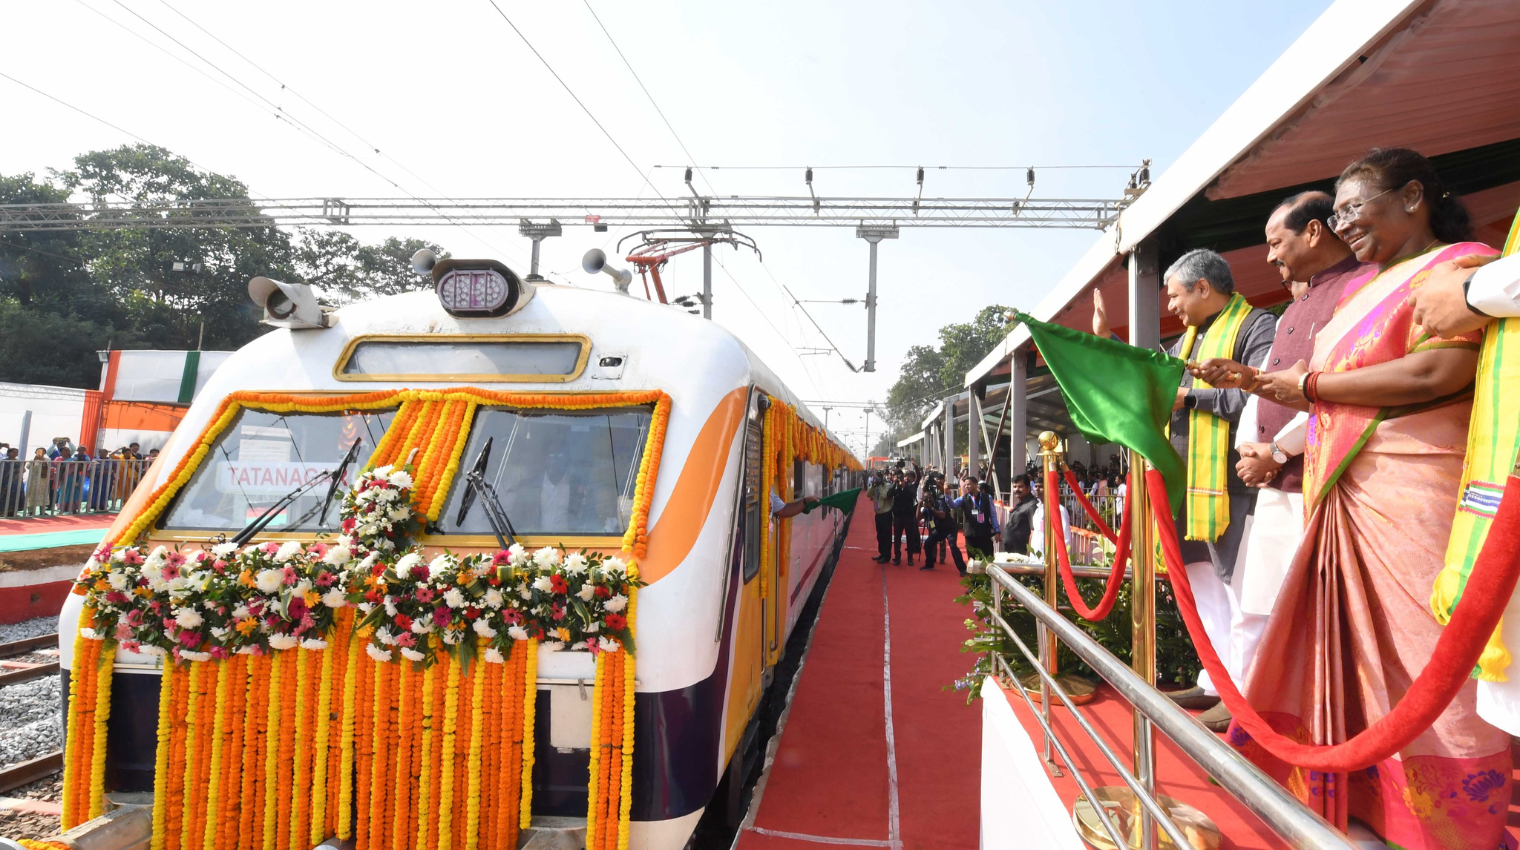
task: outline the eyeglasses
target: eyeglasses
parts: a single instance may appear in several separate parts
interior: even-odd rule
[[[1357,203],[1344,205],[1326,219],[1326,223],[1332,232],[1338,232],[1341,226],[1350,224],[1358,218],[1363,207],[1372,200],[1387,194],[1400,187],[1393,187]]]

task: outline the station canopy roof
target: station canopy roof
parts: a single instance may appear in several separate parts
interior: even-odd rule
[[[1238,290],[1254,304],[1264,307],[1286,299],[1277,272],[1266,263],[1263,229],[1270,212],[1287,196],[1313,187],[1329,190],[1342,168],[1374,146],[1409,146],[1431,158],[1451,191],[1461,196],[1471,213],[1479,241],[1500,245],[1520,203],[1520,2],[1508,0],[1338,0],[1122,214],[1032,311],[1036,318],[1090,331],[1092,291],[1102,289],[1113,331],[1128,339],[1129,308],[1127,254],[1146,238],[1156,241],[1161,270],[1188,249],[1209,246],[1229,259]],[[966,386],[1004,383],[1014,352],[1027,348],[1028,331],[1018,327],[965,377]],[[1181,332],[1180,322],[1162,311],[1161,338]]]

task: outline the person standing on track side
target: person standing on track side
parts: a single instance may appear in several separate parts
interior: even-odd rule
[[[895,566],[901,563],[901,556],[905,538],[909,566],[913,566],[913,558],[920,552],[920,540],[917,527],[918,521],[916,508],[918,500],[917,475],[910,469],[901,476],[893,489],[893,507],[892,562]]]
[[[873,501],[876,538],[879,555],[872,560],[885,564],[891,559],[891,543],[893,523],[893,508],[892,485],[884,471],[872,474],[865,494]]]

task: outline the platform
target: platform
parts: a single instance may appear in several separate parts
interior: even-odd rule
[[[931,570],[877,563],[871,502],[862,498],[823,604],[773,762],[759,787],[737,846],[742,850],[775,850],[832,845],[908,848],[968,848],[978,846],[981,709],[948,687],[971,667],[972,657],[961,653],[969,608],[952,602],[961,591],[953,564]]]

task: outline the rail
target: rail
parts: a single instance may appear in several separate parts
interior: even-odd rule
[[[0,459],[0,518],[17,518],[117,512],[144,477],[151,461],[144,459],[59,459]]]
[[[1045,567],[1036,562],[1025,564],[988,563],[985,570],[993,584],[994,602],[988,618],[1007,634],[1040,677],[1039,706],[1000,653],[994,656],[996,666],[1004,671],[1041,726],[1048,744],[1065,764],[1115,847],[1135,846],[1094,797],[1092,788],[1049,723],[1050,696],[1057,697],[1176,848],[1191,846],[1183,831],[1167,814],[1155,795],[1153,776],[1137,775],[1124,764],[1041,662],[1042,654],[1031,649],[1002,616],[1002,595],[1028,610],[1039,622],[1041,649],[1053,638],[1066,644],[1155,727],[1159,729],[1221,786],[1256,815],[1290,845],[1307,850],[1351,850],[1356,846],[1325,820],[1305,807],[1290,793],[1167,698],[1016,578],[1014,573],[1037,573]]]

